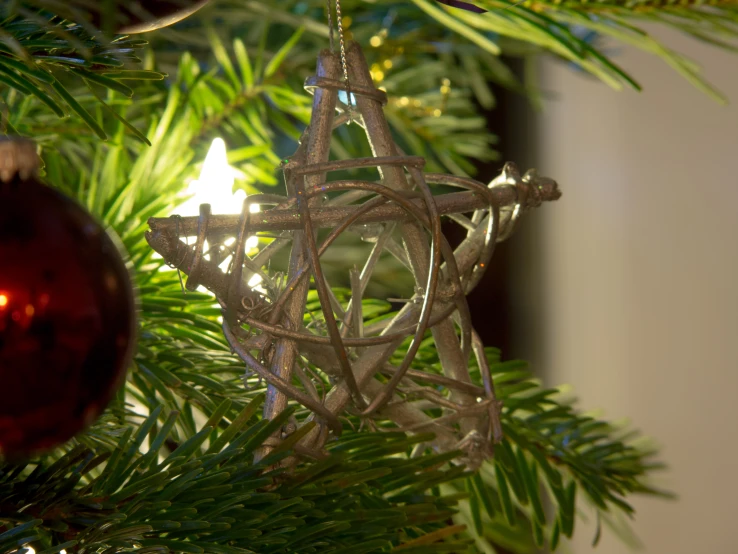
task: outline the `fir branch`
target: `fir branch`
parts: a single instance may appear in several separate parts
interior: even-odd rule
[[[6,13],[0,13],[0,36],[3,40],[0,44],[0,81],[6,89],[19,94],[33,96],[59,117],[67,116],[71,112],[77,115],[103,140],[109,137],[88,110],[79,103],[69,89],[79,83],[86,83],[118,92],[130,97],[134,91],[122,81],[162,80],[165,76],[161,73],[131,68],[141,62],[134,53],[147,43],[139,38],[121,37],[112,41],[92,34],[81,25],[71,25],[66,21],[47,13],[18,8],[18,13],[11,13],[12,5],[1,8]],[[4,125],[17,129],[10,121],[4,121]],[[101,100],[101,105],[109,109]]]
[[[426,483],[452,478],[458,471],[429,468],[445,465],[448,457],[398,458],[428,436],[406,437],[403,433],[349,436],[333,445],[332,455],[316,463],[305,463],[288,475],[275,465],[290,452],[276,452],[259,464],[252,464],[251,454],[288,419],[288,412],[271,422],[252,419],[260,402],[258,397],[237,416],[228,408],[222,414],[232,419],[219,433],[213,420],[163,459],[159,453],[169,428],[155,429],[162,409],[155,409],[135,434],[126,433],[107,457],[101,458],[81,445],[54,462],[4,467],[0,479],[0,520],[6,527],[0,538],[0,550],[8,551],[32,542],[37,550],[62,546],[72,552],[128,552],[140,548],[179,552],[222,552],[309,553],[319,546],[321,551],[339,553],[355,545],[373,545],[366,552],[386,551],[391,544],[416,543],[426,532],[438,530],[454,512],[453,500],[422,496],[415,499],[388,500],[378,491],[395,492],[411,487],[427,488]],[[437,551],[432,544],[444,536],[429,534],[425,552],[441,552],[451,548],[466,548],[468,540],[458,539],[444,542]],[[138,452],[149,430],[153,430],[151,448]],[[381,446],[382,456],[371,452]]]
[[[454,18],[475,29],[484,30],[534,45],[572,62],[615,88],[627,85],[638,90],[639,86],[633,77],[616,63],[586,34],[579,32],[585,29],[660,57],[685,77],[695,86],[721,102],[726,100],[700,74],[698,67],[638,26],[639,22],[653,22],[679,30],[695,38],[729,50],[737,48],[738,29],[734,2],[723,2],[708,6],[698,2],[689,2],[672,5],[649,1],[561,2],[557,0],[516,2],[503,0],[481,0],[477,3],[489,10],[482,14],[446,8],[443,16],[429,9],[426,0],[413,0],[419,7],[434,15],[439,22]]]

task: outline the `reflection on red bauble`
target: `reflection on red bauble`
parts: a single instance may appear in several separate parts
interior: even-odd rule
[[[93,24],[104,29],[109,29],[120,34],[133,34],[154,31],[174,24],[190,16],[207,4],[212,0],[115,0],[113,7],[100,4],[97,11],[88,0],[66,0],[66,6],[85,12],[91,12]]]
[[[114,241],[80,205],[33,178],[22,180],[17,176],[8,182],[0,182],[0,454],[10,457],[22,456],[45,450],[66,441],[97,418],[123,382],[132,352],[135,333],[135,303],[129,272]]]

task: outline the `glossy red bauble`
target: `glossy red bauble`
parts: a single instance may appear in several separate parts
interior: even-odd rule
[[[100,2],[99,11],[92,11],[92,23],[104,29],[109,29],[120,34],[133,34],[153,31],[174,24],[188,17],[206,5],[211,0],[114,0],[113,9]],[[82,12],[89,11],[91,7],[90,1],[67,0],[67,7],[75,7]]]
[[[22,180],[17,176],[8,182],[0,182],[0,454],[9,457],[23,456],[48,449],[65,441],[87,426],[99,416],[122,383],[132,354],[135,332],[135,304],[130,274],[114,241],[98,223],[77,203],[33,178]]]

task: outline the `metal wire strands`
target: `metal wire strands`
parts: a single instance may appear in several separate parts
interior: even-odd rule
[[[296,451],[316,455],[332,434],[340,434],[344,421],[357,421],[376,429],[396,428],[412,432],[432,432],[436,438],[423,446],[440,451],[463,450],[462,462],[474,467],[492,454],[492,445],[501,438],[500,411],[482,344],[472,326],[466,298],[488,267],[496,243],[507,238],[524,210],[561,196],[555,181],[529,172],[522,178],[513,164],[507,164],[501,175],[488,186],[469,178],[423,172],[424,158],[404,155],[393,141],[383,110],[387,95],[374,88],[363,53],[354,42],[346,50],[354,114],[350,114],[339,54],[326,50],[319,55],[317,75],[308,79],[305,88],[314,94],[312,119],[295,154],[282,164],[288,196],[254,195],[246,199],[240,216],[211,216],[208,205],[202,205],[200,218],[151,219],[147,241],[165,260],[188,275],[187,288],[201,284],[213,292],[224,309],[223,332],[230,346],[251,371],[269,384],[263,417],[272,418],[283,411],[291,399],[308,409],[307,414],[274,437],[258,456],[264,456],[278,442],[310,421],[317,423],[299,440]],[[381,254],[393,255],[412,272],[416,289],[414,297],[392,317],[365,324],[361,301]],[[321,256],[344,231],[368,230],[372,248],[362,268],[349,269],[351,300],[342,303],[331,288],[321,266]],[[375,157],[329,162],[331,131],[351,120],[364,128]],[[440,229],[444,214],[467,230],[466,239],[453,250]],[[326,180],[335,171],[376,167],[380,180]],[[422,341],[432,334],[440,363],[427,367],[414,363]],[[252,257],[246,255],[245,243],[249,235],[268,230],[276,239]],[[284,276],[263,270],[276,253],[290,245],[290,255]],[[309,290],[316,291],[321,311],[315,315],[306,308]],[[432,196],[431,183],[458,188],[460,192]],[[262,277],[263,292],[257,292],[246,284],[256,273]],[[257,214],[251,213],[250,204],[273,207]],[[470,376],[470,365],[482,375],[476,384]],[[197,236],[191,247],[179,236]],[[228,272],[217,267],[230,258]]]

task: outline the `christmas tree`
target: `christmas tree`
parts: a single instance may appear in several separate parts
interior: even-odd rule
[[[25,0],[2,4],[0,75],[5,135],[0,171],[0,298],[0,368],[7,399],[0,411],[0,552],[269,552],[529,552],[554,549],[574,532],[579,506],[592,505],[602,526],[633,512],[628,499],[633,494],[668,495],[649,484],[652,473],[662,467],[649,443],[632,430],[581,413],[559,388],[545,388],[522,361],[508,360],[491,345],[482,345],[466,320],[463,297],[481,277],[495,243],[509,236],[521,213],[559,195],[555,182],[507,164],[489,187],[474,188],[475,163],[495,159],[494,138],[482,114],[494,105],[493,82],[537,101],[535,82],[515,76],[499,54],[530,60],[539,55],[561,58],[615,89],[639,85],[608,53],[608,39],[653,52],[708,94],[721,99],[695,65],[646,33],[644,23],[662,23],[722,48],[734,48],[736,7],[729,2],[662,4],[652,2],[356,1],[175,1],[145,2]],[[63,212],[82,229],[96,220],[119,237],[136,291],[135,341],[128,339],[125,317],[106,321],[106,333],[135,346],[134,354],[95,358],[95,386],[61,371],[71,360],[31,368],[18,333],[41,317],[36,299],[17,313],[6,275],[21,275],[30,285],[52,266],[71,283],[67,308],[78,317],[96,283],[115,283],[114,299],[126,305],[125,274],[110,253],[116,248],[105,234],[11,250],[26,228],[53,220]],[[467,230],[467,240],[451,248],[438,226],[441,215]],[[38,151],[41,179],[54,189],[31,197],[33,176]],[[322,224],[354,217],[329,245]],[[382,186],[370,190],[365,161],[375,157]],[[67,334],[84,343],[94,333],[69,321]],[[416,316],[392,342],[384,339],[408,314]],[[82,270],[72,274],[78,250],[90,254]],[[362,381],[362,360],[375,360],[385,356]],[[275,361],[288,359],[288,373],[273,372]],[[333,255],[317,260],[318,250],[314,237]],[[298,310],[285,320],[275,305]],[[336,390],[345,394],[341,410],[335,407]],[[85,401],[69,422],[63,414]],[[339,198],[336,181],[352,191]],[[336,169],[342,181],[321,176]],[[392,179],[410,184],[395,191]],[[451,306],[439,316],[433,307]]]

